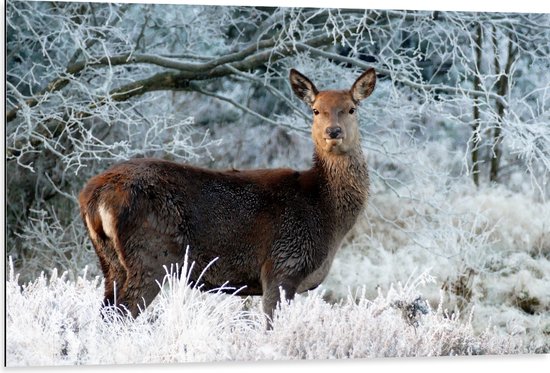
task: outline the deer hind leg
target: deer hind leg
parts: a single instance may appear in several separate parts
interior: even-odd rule
[[[123,290],[127,275],[127,270],[122,257],[122,261],[116,246],[116,241],[109,237],[106,233],[102,224],[93,225],[89,216],[86,216],[85,219],[89,234],[100,263],[101,268],[104,275],[104,284],[105,288],[104,295],[104,299],[102,305],[103,308],[117,305],[117,301],[122,295]]]
[[[98,254],[105,279],[105,290],[104,294],[103,307],[117,306],[122,296],[123,298],[124,285],[126,282],[127,274],[127,270],[124,264],[119,259],[114,248],[113,247],[111,242],[106,242],[101,248],[101,250],[95,250]]]
[[[183,262],[183,256],[182,251],[171,236],[159,236],[158,232],[142,229],[140,233],[136,233],[125,242],[126,260],[128,269],[127,278],[124,288],[123,297],[121,301],[128,309],[134,318],[138,316],[154,299],[158,294],[160,290],[160,285],[167,274],[165,266],[169,269],[172,264]]]

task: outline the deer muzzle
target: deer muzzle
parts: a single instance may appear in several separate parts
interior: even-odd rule
[[[326,143],[333,146],[338,145],[343,141],[344,135],[341,127],[337,126],[326,127],[325,132],[323,138],[324,138]]]

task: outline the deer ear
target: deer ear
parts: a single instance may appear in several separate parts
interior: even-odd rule
[[[303,101],[310,106],[312,105],[318,92],[317,88],[315,86],[307,77],[303,75],[295,69],[291,69],[289,78],[291,83],[292,88],[295,94]]]
[[[374,69],[372,67],[366,71],[356,80],[351,89],[351,93],[353,98],[357,102],[366,98],[371,95],[374,89],[376,81],[376,74]]]

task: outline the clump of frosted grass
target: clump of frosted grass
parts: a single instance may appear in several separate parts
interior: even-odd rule
[[[549,335],[550,331],[550,294],[547,289],[550,278],[550,235],[548,231],[550,216],[550,203],[530,195],[518,195],[503,187],[485,187],[478,190],[462,186],[448,193],[446,200],[438,204],[438,210],[421,200],[401,198],[389,193],[374,195],[365,218],[359,221],[336,258],[325,284],[328,290],[325,298],[335,301],[345,296],[348,288],[366,287],[368,299],[375,297],[377,287],[387,290],[392,283],[405,280],[415,272],[428,271],[438,280],[423,288],[423,296],[433,304],[439,302],[441,289],[445,290],[444,306],[451,311],[459,310],[464,320],[472,314],[472,322],[475,332],[482,333],[488,324],[495,325],[503,335],[512,335],[535,351],[547,353],[550,349]]]
[[[335,304],[324,302],[322,289],[298,296],[288,305],[285,301],[275,314],[273,331],[266,331],[264,315],[261,311],[259,298],[245,298],[219,292],[201,292],[197,286],[186,285],[186,279],[179,280],[173,271],[168,271],[157,299],[136,320],[115,314],[100,315],[103,285],[99,278],[88,279],[86,271],[74,281],[68,280],[66,274],[59,276],[55,270],[48,279],[43,273],[37,280],[20,286],[12,265],[7,283],[7,339],[6,350],[8,366],[40,366],[94,364],[165,363],[266,360],[351,358],[521,353],[527,351],[509,338],[496,336],[489,330],[475,335],[470,324],[448,314],[441,306],[434,310],[421,298],[420,287],[432,280],[426,273],[402,285],[398,285],[370,300],[366,298],[364,289]],[[184,262],[183,274],[193,268]]]

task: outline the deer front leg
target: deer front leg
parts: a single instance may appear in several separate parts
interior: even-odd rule
[[[273,328],[273,320],[274,312],[281,297],[280,291],[283,290],[287,302],[293,299],[296,293],[297,288],[300,281],[295,278],[295,276],[285,276],[274,272],[269,262],[262,267],[262,275],[261,273],[263,295],[262,298],[262,307],[267,319],[267,329],[270,330]]]

